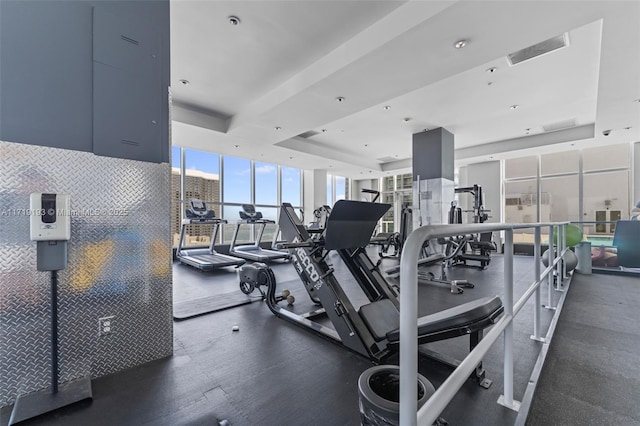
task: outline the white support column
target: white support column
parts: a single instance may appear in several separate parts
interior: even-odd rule
[[[313,211],[322,206],[327,204],[327,198],[326,181],[327,175],[326,170],[315,169],[317,170],[304,170],[303,173],[304,196],[303,203],[303,209],[305,212],[305,218],[306,222],[312,221],[313,215]]]

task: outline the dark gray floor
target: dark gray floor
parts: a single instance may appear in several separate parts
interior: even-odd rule
[[[528,419],[528,425],[640,425],[640,330],[638,326],[640,318],[640,278],[635,277],[575,274],[540,377]]]
[[[28,423],[35,425],[214,425],[216,419],[227,419],[234,425],[359,425],[357,381],[360,374],[372,365],[369,361],[317,336],[273,316],[262,302],[239,307],[174,323],[174,356],[93,380],[94,401],[66,408]],[[468,381],[442,414],[452,425],[489,425],[512,424],[517,414],[495,403],[502,390],[502,343],[499,339],[485,359],[487,374],[496,381],[488,391]],[[465,278],[476,283],[476,288],[467,290],[461,295],[451,295],[446,287],[421,285],[419,291],[419,307],[422,315],[480,297],[502,293],[503,258],[495,255],[487,270],[455,268],[449,272],[450,278]],[[174,267],[174,288],[175,302],[238,290],[237,276],[233,268],[207,273],[177,263]],[[541,344],[531,340],[532,306],[530,301],[515,322],[515,398],[523,395]],[[294,310],[302,312],[312,306],[291,265],[276,262],[273,266],[281,289],[288,288],[297,298]],[[516,257],[514,268],[517,281],[514,293],[517,299],[533,279],[533,263],[530,257]],[[468,349],[468,339],[463,337],[428,345],[432,349],[460,358],[464,357]],[[445,379],[451,370],[433,362],[422,362],[419,369],[437,388]],[[347,272],[335,255],[329,257],[350,296],[361,304],[365,299],[358,289],[348,285]],[[4,407],[1,412],[1,426],[7,423],[11,407]],[[552,317],[551,311],[543,311],[542,320],[545,330]],[[231,331],[234,324],[241,329],[237,332]],[[559,292],[552,295],[557,300]]]

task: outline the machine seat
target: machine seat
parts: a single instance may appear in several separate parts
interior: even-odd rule
[[[379,233],[374,236],[370,239],[370,244],[384,244],[389,242],[392,241],[393,237],[394,237],[394,233]]]
[[[465,260],[480,261],[489,261],[491,256],[484,254],[463,253],[458,256],[459,258]]]
[[[479,299],[432,314],[418,318],[418,340],[422,343],[440,340],[469,333],[487,327],[504,311],[501,299],[497,296]],[[359,313],[377,341],[387,338],[390,343],[398,343],[400,335],[399,330],[399,314],[392,302],[388,299],[384,299],[362,306]]]
[[[380,341],[386,338],[387,333],[391,330],[397,329],[399,326],[399,312],[391,301],[390,299],[384,299],[361,306],[359,313],[361,317],[371,332],[376,341]]]
[[[492,240],[493,232],[488,232],[486,233],[481,233],[479,239],[480,240],[470,240],[469,243],[470,247],[475,250],[493,251],[497,251],[497,246]]]
[[[504,310],[501,300],[498,296],[492,296],[479,299],[419,318],[418,319],[418,340],[422,343],[440,340],[457,335],[467,334],[473,331],[484,328],[491,324]],[[399,342],[400,333],[398,328],[386,334],[390,343]]]

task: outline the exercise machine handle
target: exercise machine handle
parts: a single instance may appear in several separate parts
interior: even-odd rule
[[[280,249],[301,248],[310,248],[315,246],[316,244],[312,242],[299,242],[295,243],[278,243],[276,244],[276,248]]]

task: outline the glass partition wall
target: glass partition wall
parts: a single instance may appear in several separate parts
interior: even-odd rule
[[[172,201],[171,220],[174,246],[177,245],[180,232],[180,227],[187,201],[193,198],[205,200],[208,208],[214,210],[217,217],[221,217],[229,221],[219,231],[217,244],[222,243],[228,244],[231,240],[238,220],[242,204],[254,204],[257,210],[262,212],[264,218],[277,221],[281,202],[288,202],[298,209],[302,208],[302,173],[300,169],[246,159],[219,155],[214,153],[172,146]],[[212,231],[211,226],[187,226],[186,245],[209,245]],[[243,226],[238,235],[238,243],[255,242],[256,230],[252,226]],[[263,234],[262,241],[271,241],[276,230],[276,224],[268,224]]]
[[[631,147],[627,144],[614,145],[504,160],[504,222],[509,223],[523,223],[565,221],[575,222],[581,226],[587,239],[598,245],[610,245],[615,231],[615,221],[629,218],[631,206],[630,194],[631,188]],[[533,241],[533,235],[524,231],[514,235],[514,242],[528,243]],[[548,241],[548,237],[543,234],[543,241]]]
[[[388,233],[400,231],[400,216],[403,207],[411,207],[412,203],[413,195],[412,191],[413,183],[412,173],[402,174],[403,175],[388,176],[381,178],[380,188],[382,188],[379,202],[393,205],[385,214],[382,218],[380,224],[380,232],[386,232]],[[406,231],[410,232],[410,229]]]

